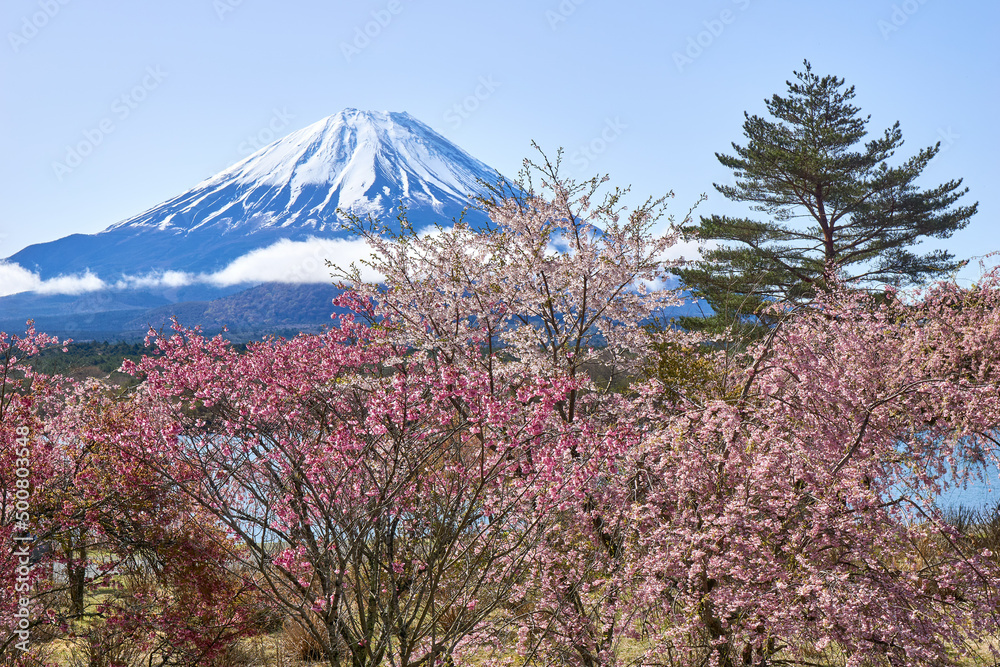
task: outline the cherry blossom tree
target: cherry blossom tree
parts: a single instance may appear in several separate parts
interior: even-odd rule
[[[43,568],[35,566],[39,558],[34,539],[36,528],[35,516],[53,467],[52,451],[38,435],[42,428],[42,416],[37,408],[58,391],[58,381],[34,372],[24,362],[44,348],[60,344],[56,338],[36,332],[32,322],[28,322],[27,332],[22,337],[0,332],[0,544],[0,639],[0,659],[23,657],[31,645],[31,631],[48,620],[44,600],[37,587]]]
[[[1000,570],[995,554],[965,548],[933,502],[942,489],[983,473],[982,463],[998,459],[996,433],[1000,418],[1000,377],[995,359],[1000,333],[1000,286],[993,272],[971,290],[944,283],[907,301],[893,293],[878,307],[868,297],[843,291],[819,298],[816,306],[789,316],[753,352],[740,377],[742,390],[734,400],[711,400],[664,420],[662,429],[633,452],[631,533],[624,579],[633,583],[634,632],[652,643],[648,656],[676,664],[760,665],[800,664],[811,655],[843,656],[847,664],[950,665],[956,652],[996,635]]]
[[[401,213],[398,234],[378,220],[353,217],[353,227],[375,249],[366,268],[383,277],[378,283],[363,281],[361,266],[334,267],[347,291],[336,304],[387,328],[390,340],[411,350],[439,354],[449,363],[484,371],[494,387],[517,382],[525,375],[564,375],[585,382],[580,391],[574,390],[560,412],[566,421],[574,421],[580,395],[607,394],[616,381],[638,373],[651,346],[650,330],[641,325],[684,300],[675,290],[666,289],[670,270],[682,261],[666,257],[680,238],[672,217],[664,220],[666,197],[650,199],[631,210],[624,202],[629,191],[617,189],[601,196],[607,176],[579,183],[559,175],[561,152],[554,162],[545,157],[539,165],[528,160],[518,182],[499,181],[479,203],[493,225],[475,230],[460,221],[451,228],[415,230]],[[606,380],[598,386],[587,373],[600,365]],[[666,340],[682,339],[678,331],[661,332]]]
[[[574,490],[600,466],[600,460],[573,461],[586,433],[558,418],[555,408],[575,386],[568,378],[531,378],[495,393],[486,374],[410,354],[386,341],[383,332],[344,321],[324,335],[258,342],[239,355],[221,337],[209,340],[179,327],[172,336],[155,340],[160,354],[125,368],[146,378],[133,398],[133,409],[144,419],[118,436],[122,446],[153,465],[216,519],[235,542],[229,554],[273,605],[309,631],[329,664],[376,665],[432,665],[444,660],[503,602],[522,578],[551,511],[575,497]]]
[[[6,545],[0,552],[0,581],[3,587],[0,658],[15,664],[36,665],[45,654],[43,638],[83,630],[90,635],[93,622],[129,629],[125,634],[141,650],[152,650],[154,637],[170,649],[156,651],[164,665],[202,664],[254,629],[246,614],[253,601],[239,591],[239,582],[227,572],[216,538],[185,497],[171,491],[153,471],[108,442],[126,431],[131,414],[107,387],[95,382],[83,384],[34,372],[25,362],[42,349],[59,344],[55,338],[36,332],[30,324],[24,337],[0,335],[0,537]],[[156,580],[147,597],[123,587],[122,578]],[[95,587],[120,589],[99,605],[87,604],[88,593]]]
[[[127,643],[135,652],[149,654],[147,665],[193,665],[210,663],[238,639],[258,631],[253,615],[257,606],[251,585],[230,568],[223,534],[205,511],[133,452],[121,447],[121,436],[135,431],[136,407],[99,380],[74,385],[50,411],[42,436],[50,442],[57,460],[47,489],[49,503],[38,519],[40,536],[56,546],[51,555],[64,566],[71,604],[57,616],[73,631],[85,633],[89,650],[101,650],[93,641]],[[98,604],[88,600],[88,591],[97,588],[113,590]],[[52,593],[64,587],[54,584]]]
[[[634,400],[619,393],[665,344],[690,343],[695,340],[674,328],[645,326],[683,299],[668,287],[668,272],[683,260],[667,258],[679,237],[672,218],[664,219],[666,198],[650,199],[632,209],[626,206],[627,191],[616,189],[601,197],[607,177],[579,183],[560,175],[560,153],[555,160],[528,161],[517,183],[501,181],[479,202],[493,226],[477,230],[460,223],[449,229],[415,230],[401,214],[398,235],[377,221],[354,218],[354,227],[376,249],[366,268],[384,277],[380,283],[364,283],[360,266],[338,270],[347,291],[336,303],[382,328],[390,340],[416,354],[429,355],[488,378],[491,390],[499,394],[533,377],[567,377],[581,384],[556,405],[560,419],[570,425],[587,415],[591,446],[571,453],[585,463],[599,450],[605,465],[581,487],[583,496],[552,518],[552,528],[535,548],[534,568],[518,589],[509,608],[493,620],[509,619],[522,627],[521,652],[548,661],[565,652],[573,664],[603,664],[620,641],[619,585],[611,574],[622,567],[621,534],[626,514],[605,496],[619,460],[643,430]],[[635,418],[638,423],[618,424],[619,415]],[[496,630],[505,641],[504,623]]]

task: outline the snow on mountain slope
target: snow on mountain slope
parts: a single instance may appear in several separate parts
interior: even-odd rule
[[[478,180],[494,182],[499,174],[407,113],[344,110],[276,141],[184,193],[93,235],[74,235],[48,243],[32,245],[7,259],[45,278],[88,271],[111,283],[123,277],[170,272],[202,274],[220,271],[237,258],[286,239],[301,242],[313,237],[346,238],[339,209],[362,215],[370,213],[390,219],[401,200],[415,226],[450,221],[472,204],[472,197],[483,190]]]
[[[307,228],[312,232],[330,232],[339,229],[338,209],[361,214],[386,212],[402,200],[411,208],[443,215],[470,204],[469,196],[482,190],[476,179],[496,180],[497,173],[406,113],[360,111],[350,108],[286,136],[198,185],[191,190],[148,211],[110,227],[107,231],[142,228],[172,229],[189,232],[211,226],[226,234],[236,229],[246,233],[274,227]]]

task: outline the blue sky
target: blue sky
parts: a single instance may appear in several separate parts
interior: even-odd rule
[[[856,104],[871,117],[870,131],[878,133],[899,119],[905,140],[903,157],[939,140],[944,150],[925,171],[924,186],[962,177],[981,210],[968,228],[943,244],[962,258],[1000,249],[997,105],[1000,97],[1000,49],[995,42],[1000,3],[932,0],[852,0],[820,3],[767,0],[715,0],[697,3],[590,0],[510,0],[503,2],[408,0],[366,0],[352,3],[315,0],[178,0],[163,2],[57,0],[5,0],[0,11],[0,178],[5,196],[0,215],[0,258],[29,245],[76,233],[93,233],[182,192],[276,138],[346,108],[407,111],[503,173],[515,175],[533,140],[549,151],[565,147],[567,174],[581,178],[607,172],[615,185],[631,185],[637,197],[675,191],[672,211],[681,216],[703,191],[710,195],[698,213],[734,211],[712,188],[712,182],[731,182],[730,174],[713,156],[742,141],[743,112],[764,113],[763,98],[785,91],[785,82],[807,57],[817,73],[840,75],[857,88]]]

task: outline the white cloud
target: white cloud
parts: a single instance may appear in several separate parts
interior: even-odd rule
[[[372,248],[362,239],[343,240],[311,238],[305,241],[297,242],[284,239],[270,246],[253,251],[236,259],[225,268],[215,273],[199,276],[198,281],[223,286],[243,283],[266,282],[297,283],[331,283],[331,268],[326,265],[326,259],[346,269],[352,262],[358,262],[363,280],[376,281],[382,277],[359,262],[371,256]]]
[[[6,296],[22,292],[36,292],[42,294],[63,294],[74,295],[106,288],[107,286],[101,279],[88,270],[84,274],[66,275],[46,280],[42,280],[37,273],[31,272],[17,264],[13,263],[0,262],[0,296]]]
[[[701,256],[700,250],[704,247],[710,249],[718,245],[712,241],[707,245],[695,240],[680,240],[665,250],[658,259],[662,261],[669,261],[683,259],[691,261],[700,260]]]
[[[163,273],[153,273],[142,276],[125,276],[120,280],[115,283],[115,287],[120,289],[131,288],[180,287],[190,284],[197,279],[193,274],[175,271],[168,271]]]
[[[281,240],[267,247],[252,251],[238,258],[219,271],[209,274],[198,274],[176,271],[157,272],[139,276],[125,276],[113,283],[107,283],[88,270],[84,273],[43,280],[38,275],[16,264],[0,262],[0,297],[27,291],[43,294],[60,294],[75,295],[108,288],[173,288],[199,283],[221,286],[267,282],[306,284],[307,283],[331,283],[331,268],[326,265],[326,259],[345,269],[355,262],[360,267],[362,280],[376,282],[384,277],[363,264],[372,255],[372,247],[362,239],[324,239],[311,237],[304,241]],[[690,258],[698,258],[697,242],[681,242],[666,251],[661,259],[674,259],[681,255]],[[421,236],[440,234],[440,229],[431,227],[420,231]],[[661,285],[656,288],[669,287],[673,285]]]
[[[198,274],[176,271],[157,272],[144,275],[126,275],[112,284],[106,283],[92,272],[43,280],[38,275],[16,264],[0,262],[0,297],[23,292],[73,295],[109,288],[125,289],[166,287],[173,288],[198,283],[226,286],[248,283],[274,282],[285,283],[332,283],[331,268],[325,265],[327,259],[344,268],[355,262],[360,266],[362,279],[376,282],[383,277],[360,262],[370,258],[373,249],[362,239],[343,240],[323,239],[312,237],[304,241],[281,240],[270,246],[252,251],[238,258],[219,271],[209,274]]]

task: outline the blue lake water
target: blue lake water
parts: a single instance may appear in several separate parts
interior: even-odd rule
[[[956,488],[942,494],[938,503],[940,507],[956,507],[960,505],[973,509],[994,508],[1000,500],[1000,473],[995,466],[990,466],[987,475],[988,485],[981,482],[970,482],[966,488]]]

